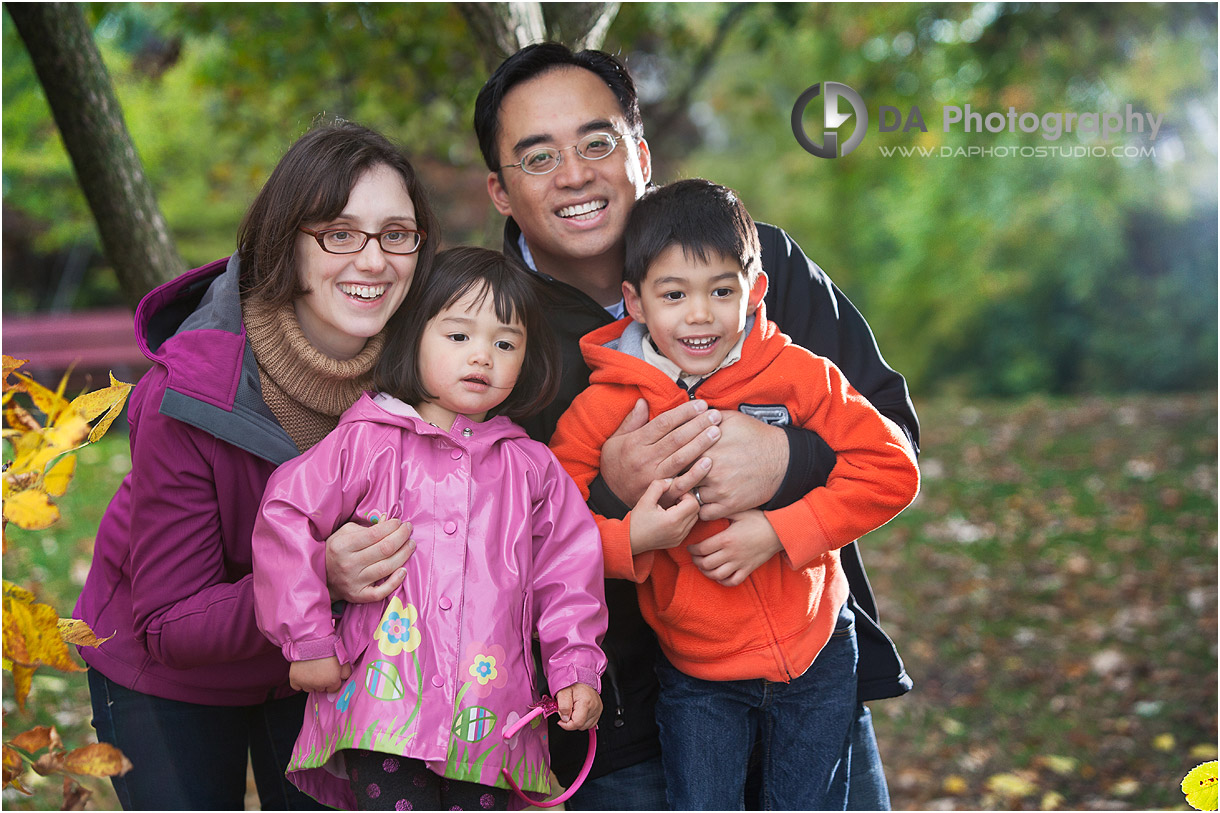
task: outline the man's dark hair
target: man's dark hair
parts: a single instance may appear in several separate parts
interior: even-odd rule
[[[491,295],[497,318],[506,323],[519,319],[525,330],[525,354],[521,371],[515,386],[504,402],[488,412],[487,416],[504,415],[515,421],[527,418],[541,411],[553,400],[559,388],[560,360],[558,345],[544,317],[533,276],[516,262],[497,251],[475,247],[456,247],[439,252],[429,269],[414,276],[408,295],[388,324],[386,343],[375,370],[376,387],[413,406],[435,398],[424,386],[419,363],[418,352],[426,325],[435,316],[471,291],[478,291],[478,302]]]
[[[317,126],[298,139],[283,156],[245,214],[237,235],[243,296],[255,295],[273,305],[282,306],[307,293],[301,284],[297,260],[298,226],[331,220],[343,212],[353,187],[366,171],[383,165],[398,173],[415,210],[416,227],[426,233],[416,264],[417,275],[431,263],[440,242],[440,225],[431,208],[426,191],[404,151],[377,132],[350,122],[341,121]]]
[[[684,255],[706,263],[716,254],[735,260],[746,274],[747,281],[752,287],[761,269],[760,245],[756,226],[734,190],[701,179],[690,179],[677,181],[648,191],[634,204],[625,229],[626,250],[623,279],[639,291],[650,267],[661,253],[671,246],[680,245]]]
[[[566,46],[555,42],[544,42],[525,47],[508,58],[494,71],[477,96],[474,117],[474,128],[487,167],[492,171],[499,171],[500,164],[497,147],[500,108],[506,94],[515,86],[555,69],[570,66],[588,70],[604,81],[617,98],[630,135],[638,140],[643,139],[643,127],[635,85],[623,63],[616,56],[597,50],[574,52]]]

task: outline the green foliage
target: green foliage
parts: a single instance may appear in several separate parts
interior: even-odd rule
[[[657,181],[701,175],[738,188],[755,217],[786,228],[865,313],[890,363],[909,377],[913,389],[995,394],[1207,389],[1216,384],[1216,7],[1191,4],[659,4],[623,4],[604,45],[626,58],[639,83]],[[485,61],[459,12],[448,3],[156,4],[96,3],[89,7],[130,128],[185,261],[194,266],[230,252],[240,216],[284,149],[320,115],[348,117],[383,131],[406,144],[437,199],[447,242],[499,243],[499,219],[483,192],[485,172],[469,125]],[[4,199],[6,211],[27,215],[41,251],[95,242],[92,225],[19,40],[4,17]],[[985,111],[1086,112],[1134,108],[1164,117],[1153,158],[886,157],[879,148],[1097,146],[1103,142],[1071,133],[1051,143],[1032,133],[942,133],[940,110],[949,104]],[[790,108],[803,89],[818,81],[842,81],[863,94],[873,125],[857,152],[830,162],[801,150],[790,130]],[[877,133],[879,106],[920,107],[928,132]],[[1148,147],[1139,135],[1112,143]],[[20,292],[6,291],[10,308],[22,302]]]

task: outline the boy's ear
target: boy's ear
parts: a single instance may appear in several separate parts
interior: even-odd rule
[[[749,294],[747,314],[753,314],[758,308],[764,298],[768,288],[768,279],[765,272],[760,271],[758,276]]]
[[[645,325],[645,320],[640,296],[634,285],[626,281],[622,281],[622,289],[624,302],[628,315],[635,321]]]

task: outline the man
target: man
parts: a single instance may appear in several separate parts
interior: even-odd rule
[[[564,352],[564,376],[557,400],[525,427],[535,439],[548,440],[559,417],[589,380],[577,343],[581,335],[622,316],[623,229],[632,206],[651,178],[651,161],[632,80],[618,59],[598,51],[572,52],[560,44],[529,45],[506,60],[485,84],[476,101],[475,128],[488,169],[488,192],[498,211],[507,217],[503,250],[537,271],[548,317]],[[673,477],[672,495],[692,491],[701,504],[700,517],[708,521],[759,506],[782,507],[825,482],[836,456],[815,433],[767,423],[743,413],[711,410],[695,399],[648,422],[643,401],[604,446],[602,476],[592,485],[590,502],[602,515],[622,517],[653,479]],[[600,727],[597,761],[583,788],[567,803],[571,809],[656,809],[666,807],[653,709],[656,695],[654,636],[639,614],[634,585],[612,579],[606,583],[611,625],[603,645],[610,662],[602,693],[606,714]],[[918,425],[903,378],[886,365],[863,318],[817,266],[780,230],[759,224],[764,269],[773,284],[766,298],[768,315],[799,344],[834,361],[882,414],[896,423],[918,449]],[[840,552],[851,583],[860,654],[857,721],[844,753],[852,760],[849,806],[861,809],[887,808],[889,799],[869,715],[861,701],[900,695],[912,686],[894,647],[875,622],[875,605],[854,544]],[[583,751],[552,728],[552,756],[560,781],[571,781]],[[732,526],[719,537],[724,549],[744,557],[757,542]]]

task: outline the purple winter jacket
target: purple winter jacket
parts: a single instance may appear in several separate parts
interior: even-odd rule
[[[114,636],[97,648],[81,647],[83,660],[121,686],[159,697],[208,705],[247,705],[290,694],[285,657],[259,632],[255,622],[250,538],[266,481],[277,465],[298,452],[261,398],[257,367],[241,319],[236,256],[192,270],[146,295],[136,311],[136,334],[144,353],[156,364],[134,388],[128,406],[132,467],[108,507],[97,533],[92,567],[74,612],[101,637]]]
[[[269,481],[253,537],[256,607],[260,625],[292,661],[336,656],[354,669],[338,693],[313,692],[287,774],[303,790],[328,805],[351,809],[356,803],[343,768],[342,749],[361,748],[422,760],[444,777],[505,787],[500,769],[508,769],[524,789],[549,792],[547,727],[527,727],[506,743],[500,733],[538,701],[531,642],[536,633],[551,694],[578,681],[597,689],[607,661],[598,645],[607,627],[600,535],[579,491],[549,449],[504,416],[476,423],[460,415],[447,433],[421,419],[413,408],[385,394],[358,399],[326,438],[276,471]],[[416,543],[404,583],[383,602],[349,606],[336,628],[325,583],[325,540],[345,522],[374,523],[386,517],[411,522]]]

